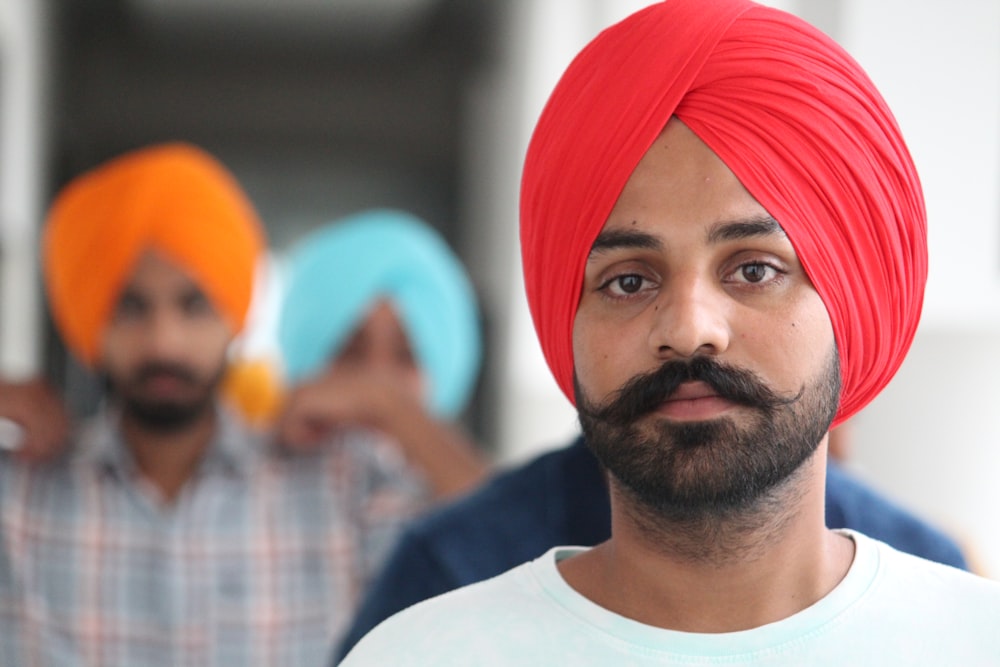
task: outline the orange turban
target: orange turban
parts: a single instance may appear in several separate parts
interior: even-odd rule
[[[235,332],[241,331],[252,294],[256,263],[265,243],[263,230],[250,201],[227,169],[205,152],[187,144],[168,144],[141,149],[118,157],[74,179],[58,194],[46,221],[42,239],[43,273],[54,321],[69,349],[88,365],[97,362],[102,332],[138,258],[148,250],[155,250],[188,271]]]

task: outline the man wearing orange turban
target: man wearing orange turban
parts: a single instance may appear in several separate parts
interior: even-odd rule
[[[43,269],[51,310],[57,327],[70,350],[89,366],[98,363],[100,340],[121,291],[142,255],[152,250],[185,270],[207,295],[234,335],[242,329],[252,296],[255,266],[264,248],[265,238],[253,207],[228,171],[207,154],[187,144],[171,144],[144,149],[116,158],[70,183],[59,195],[51,208],[43,239]]]
[[[212,156],[188,144],[167,144],[140,149],[114,159],[74,179],[57,196],[43,230],[43,272],[54,322],[70,351],[107,380],[108,400],[52,461],[30,465],[6,455],[0,462],[0,656],[11,665],[167,665],[322,664],[350,615],[362,584],[369,578],[403,521],[419,508],[428,492],[397,451],[374,432],[345,428],[331,435],[324,446],[300,452],[276,446],[271,436],[252,432],[218,400],[229,344],[242,328],[253,294],[255,268],[266,240],[254,209],[232,175]],[[306,421],[323,412],[321,404],[301,416]]]
[[[831,39],[792,15],[745,0],[667,0],[643,9],[598,35],[569,65],[541,114],[526,155],[521,192],[521,245],[529,305],[546,359],[562,389],[577,407],[587,444],[605,468],[611,501],[611,538],[595,547],[563,546],[488,581],[415,605],[384,622],[359,642],[341,665],[571,664],[576,665],[894,665],[993,664],[1000,653],[1000,583],[906,554],[857,531],[825,528],[823,499],[829,429],[861,409],[887,384],[903,360],[919,320],[927,267],[926,225],[920,182],[891,111],[859,65]]]

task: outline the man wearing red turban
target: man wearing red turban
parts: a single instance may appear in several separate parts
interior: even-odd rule
[[[351,613],[359,593],[402,524],[426,500],[427,490],[398,451],[373,432],[344,427],[307,452],[278,447],[270,435],[252,432],[218,400],[229,344],[242,328],[252,297],[255,268],[266,240],[254,209],[228,170],[204,151],[182,143],[142,148],[116,158],[74,179],[56,196],[43,232],[43,272],[54,322],[70,351],[107,381],[108,400],[52,461],[30,464],[5,455],[0,461],[0,656],[10,665],[275,665],[322,664]],[[322,416],[323,405],[298,411],[305,422]],[[26,400],[37,413],[44,402],[31,393]],[[25,420],[25,437],[34,437],[31,420]],[[6,404],[0,414],[17,419]]]
[[[541,114],[526,155],[521,194],[521,246],[529,304],[546,359],[562,389],[577,406],[586,441],[606,470],[611,500],[611,539],[593,548],[564,546],[490,580],[411,607],[378,626],[349,653],[343,665],[576,664],[748,665],[859,664],[885,665],[992,664],[1000,653],[1000,584],[900,552],[857,531],[825,528],[823,494],[829,429],[864,407],[892,378],[908,349],[919,319],[927,268],[925,216],[919,180],[892,113],[858,64],[828,37],[791,15],[744,0],[666,0],[634,14],[596,37],[568,67]]]

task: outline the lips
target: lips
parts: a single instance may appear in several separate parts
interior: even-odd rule
[[[738,404],[722,396],[707,383],[696,381],[683,383],[660,404],[655,411],[660,416],[679,421],[702,421],[717,418]]]
[[[718,392],[705,382],[698,381],[682,383],[673,393],[666,398],[665,403],[677,401],[685,401],[709,398],[719,398]]]
[[[149,391],[158,392],[176,391],[186,387],[190,384],[186,378],[173,374],[159,374],[145,377],[139,385]]]
[[[169,370],[154,370],[142,373],[131,383],[132,391],[137,395],[145,396],[148,400],[173,400],[189,394],[196,385],[186,373]]]
[[[140,368],[135,375],[132,385],[139,387],[162,387],[189,386],[197,384],[197,376],[188,368],[178,364],[158,363],[151,363]]]

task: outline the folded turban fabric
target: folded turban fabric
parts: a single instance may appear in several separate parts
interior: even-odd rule
[[[439,235],[425,223],[409,214],[392,210],[374,210],[358,214],[326,226],[302,239],[287,259],[287,280],[278,327],[278,339],[289,382],[320,372],[333,359],[378,300],[388,298],[397,310],[420,366],[429,381],[429,410],[440,417],[454,417],[463,409],[471,394],[481,361],[481,339],[475,293],[462,264]]]
[[[588,252],[634,168],[673,115],[679,118],[725,162],[749,191],[783,227],[828,311],[840,355],[843,386],[837,424],[863,408],[893,377],[908,350],[920,316],[927,273],[926,214],[918,176],[891,111],[860,66],[830,38],[792,15],[745,0],[670,0],[647,7],[599,34],[572,62],[548,100],[530,142],[523,173],[521,200],[522,255],[528,300],[544,355],[563,392],[573,401],[572,329]]]
[[[43,272],[54,321],[68,347],[84,364],[97,364],[102,333],[137,260],[147,251],[156,251],[188,272],[237,334],[241,330],[251,300],[256,263],[266,243],[263,229],[251,204],[233,176],[217,160],[200,149],[180,142],[144,148],[119,156],[72,180],[57,196],[49,212],[42,238]]]

